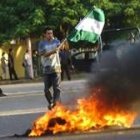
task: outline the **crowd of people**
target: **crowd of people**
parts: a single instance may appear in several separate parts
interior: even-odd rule
[[[27,79],[31,79],[36,78],[42,75],[44,73],[39,71],[43,71],[43,62],[42,57],[43,56],[39,55],[39,50],[33,50],[31,53],[27,48],[23,56],[23,58],[21,64],[23,67],[25,75],[24,78]],[[2,80],[5,80],[9,78],[11,80],[17,80],[19,79],[17,73],[15,69],[15,59],[13,54],[13,50],[11,47],[8,52],[8,54],[5,53],[7,52],[2,52],[2,54],[0,58],[1,64],[1,74],[0,76]],[[73,66],[72,67],[71,55],[70,51],[67,49],[60,49],[59,52],[59,56],[61,67],[61,80],[64,80],[64,75],[66,75],[67,79],[67,80],[71,80],[71,74],[70,70]],[[9,77],[8,75],[9,72]]]
[[[8,59],[6,59],[5,54],[5,52],[2,53],[1,62],[1,66],[2,72],[1,79],[4,79],[4,81],[7,77],[7,68],[8,66],[10,80],[18,80],[18,78],[17,74],[15,70],[14,58],[13,54],[13,50],[14,49],[10,48],[8,54]]]
[[[8,54],[5,53],[7,52],[2,52],[2,54],[0,58],[1,68],[1,72],[0,76],[1,80],[5,80],[8,79],[8,72],[9,74],[9,79],[12,80],[17,80],[19,79],[17,73],[15,69],[15,62],[14,58],[15,59],[13,54],[13,50],[11,47],[8,52]],[[38,55],[36,50],[33,50],[32,54],[32,58],[31,55],[28,49],[27,49],[24,54],[23,57],[23,61],[22,59],[21,65],[23,66],[25,73],[25,74],[24,78],[27,79],[33,79],[33,76],[34,75],[34,77],[38,77],[39,76],[38,63],[39,59],[38,61]],[[33,74],[32,73],[32,63],[33,65],[33,70],[34,74]]]

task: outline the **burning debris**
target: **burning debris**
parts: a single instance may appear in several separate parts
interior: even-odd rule
[[[119,126],[130,127],[132,124],[136,115],[136,113],[128,111],[123,111],[116,107],[114,110],[110,110],[108,111],[104,105],[104,107],[99,103],[102,101],[98,101],[92,97],[88,99],[79,99],[78,101],[78,105],[76,109],[72,111],[59,104],[53,110],[48,112],[43,116],[38,119],[34,124],[33,128],[29,136],[39,136],[50,133],[55,134],[65,132],[71,133],[76,132],[78,131],[83,132],[91,130],[105,128],[103,127],[110,126]]]
[[[79,132],[83,132],[91,130],[99,130],[108,126],[114,126],[131,127],[137,115],[136,111],[132,110],[132,104],[136,101],[140,99],[140,86],[139,84],[140,78],[139,74],[140,70],[140,56],[139,54],[140,50],[139,46],[133,46],[130,48],[122,48],[120,47],[110,52],[105,53],[102,57],[100,63],[95,66],[96,72],[93,72],[93,77],[89,81],[89,91],[88,96],[82,99],[77,99],[77,104],[74,109],[70,109],[61,104],[57,104],[57,106],[50,111],[49,111],[35,121],[32,129],[28,136],[41,136],[47,134],[52,134],[63,133],[67,132],[70,133]]]

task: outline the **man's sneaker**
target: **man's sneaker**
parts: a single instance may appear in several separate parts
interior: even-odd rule
[[[48,109],[51,110],[56,104],[53,102],[49,104]]]

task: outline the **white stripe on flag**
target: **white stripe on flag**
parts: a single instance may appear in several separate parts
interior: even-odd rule
[[[81,21],[80,22],[75,28],[79,31],[81,30],[89,32],[92,32],[100,35],[102,31],[104,24],[104,22],[101,22],[91,18],[86,17],[88,18],[86,18]]]

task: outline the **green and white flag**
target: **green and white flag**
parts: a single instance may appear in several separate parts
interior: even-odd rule
[[[86,41],[91,43],[95,43],[99,38],[104,26],[105,20],[104,12],[100,9],[96,7],[94,7],[90,13],[82,20],[81,20],[75,28],[73,32],[69,35],[67,39],[70,41],[75,42],[82,41]]]

